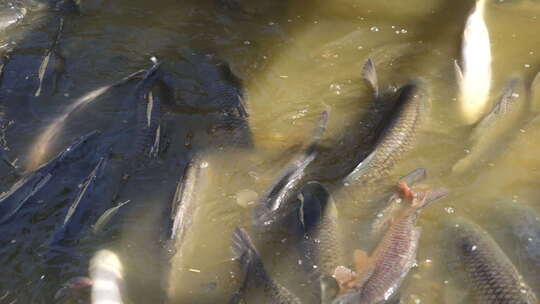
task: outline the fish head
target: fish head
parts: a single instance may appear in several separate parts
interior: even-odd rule
[[[90,298],[90,293],[93,282],[90,278],[86,277],[74,277],[66,282],[60,289],[56,292],[54,297],[55,303],[87,303]]]
[[[305,231],[311,230],[321,219],[325,212],[335,213],[335,206],[330,202],[331,198],[329,193],[323,185],[317,182],[308,182],[303,188],[301,194],[299,195],[301,206],[299,209],[299,218]]]
[[[334,277],[330,276],[325,276],[320,278],[321,301],[321,303],[325,304],[330,303],[338,296],[340,289],[339,285],[337,281]]]

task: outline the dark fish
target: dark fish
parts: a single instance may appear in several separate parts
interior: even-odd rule
[[[526,101],[524,83],[520,78],[512,78],[506,85],[501,94],[496,105],[493,108],[475,127],[472,132],[470,138],[470,153],[460,160],[453,166],[452,170],[457,173],[462,173],[469,172],[469,169],[490,158],[490,154],[505,149],[501,144],[506,142],[504,139],[522,120],[527,105]]]
[[[307,172],[306,168],[314,161],[318,153],[316,149],[327,125],[327,113],[323,112],[320,120],[313,133],[312,139],[309,145],[304,148],[299,156],[295,157],[286,167],[257,204],[254,210],[253,217],[253,223],[255,227],[261,228],[270,226],[275,222],[292,213],[298,206],[294,202],[307,180]]]
[[[325,187],[321,184],[317,182],[310,182],[302,189],[301,198],[302,206],[300,209],[300,217],[303,229],[303,240],[301,245],[307,260],[306,265],[311,269],[315,269],[320,277],[332,277],[337,266],[344,265],[343,260],[343,245],[341,242],[338,221],[338,211],[332,198]]]
[[[426,94],[421,84],[412,83],[401,87],[398,99],[391,113],[384,119],[381,122],[385,127],[378,138],[373,151],[345,177],[344,181],[349,184],[354,183],[358,183],[367,184],[383,178],[389,175],[394,167],[412,147],[424,112],[426,107]]]
[[[531,286],[540,286],[540,275],[538,271],[540,268],[540,214],[534,208],[518,203],[504,201],[494,205],[487,213],[489,220],[485,227],[493,235],[496,240],[510,241],[513,250],[507,252],[509,257],[513,261],[519,261],[516,265],[518,269]],[[540,292],[539,288],[536,292]]]
[[[367,304],[384,302],[392,298],[415,262],[420,232],[420,228],[415,226],[419,211],[447,193],[444,189],[420,191],[410,189],[405,183],[401,183],[403,200],[402,209],[397,213],[370,257],[360,251],[355,252],[357,276],[353,281],[342,282],[342,295],[335,301],[340,304],[353,303],[360,303]],[[340,275],[336,273],[336,279]]]
[[[242,285],[238,292],[235,294],[229,303],[241,303],[241,299],[246,303],[261,303],[282,304],[301,303],[300,299],[273,279],[266,270],[259,254],[247,232],[241,228],[236,228],[233,234],[232,241],[232,246],[233,252],[240,265],[244,277]]]
[[[538,304],[539,302],[537,298],[532,291],[523,280],[515,267],[495,241],[480,227],[464,219],[459,219],[452,223],[449,236],[451,239],[453,248],[456,253],[456,257],[463,265],[469,281],[469,286],[477,297],[478,303],[493,304]]]
[[[200,84],[203,97],[195,105],[183,104],[178,107],[178,111],[182,111],[200,113],[218,111],[224,111],[228,113],[235,111],[239,117],[245,118],[249,115],[243,97],[243,87],[241,79],[233,73],[228,63],[219,59],[212,55],[207,55],[203,56],[194,54],[182,56],[196,68],[197,80]]]
[[[58,246],[63,240],[76,240],[80,238],[83,230],[89,228],[90,224],[103,207],[104,203],[112,199],[112,194],[109,190],[110,197],[106,195],[107,191],[106,189],[108,181],[104,179],[105,172],[107,165],[107,159],[102,157],[82,185],[80,191],[75,200],[69,208],[61,226],[57,228],[52,239],[51,247]]]
[[[52,44],[42,61],[38,72],[39,84],[34,96],[38,97],[46,90],[53,94],[57,92],[60,79],[65,71],[65,59],[62,54],[60,48],[60,42],[64,24],[64,18],[60,18],[60,22],[59,27]]]
[[[127,157],[129,165],[132,169],[142,165],[153,156],[157,155],[157,149],[159,142],[161,107],[160,97],[152,95],[151,90],[159,76],[158,72],[161,64],[153,57],[154,64],[145,74],[140,82],[134,90],[133,94],[127,101],[128,104],[136,107],[137,111],[135,135],[131,149],[127,152]]]
[[[23,177],[16,183],[12,186],[8,192],[4,193],[0,196],[0,223],[4,223],[10,219],[20,208],[39,191],[54,178],[61,175],[62,166],[80,158],[88,152],[88,144],[90,140],[98,135],[98,132],[94,131],[81,137],[54,158],[37,169]]]

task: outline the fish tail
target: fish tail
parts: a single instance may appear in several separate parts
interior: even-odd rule
[[[233,233],[232,244],[232,248],[235,259],[238,259],[241,265],[244,270],[248,270],[254,264],[261,259],[259,254],[252,241],[249,235],[245,229],[237,227]]]
[[[366,83],[370,86],[373,91],[375,98],[378,98],[379,96],[378,78],[376,70],[374,63],[371,58],[369,58],[364,65],[362,69],[362,77]]]
[[[328,113],[329,112],[325,111],[321,113],[319,120],[312,133],[312,139],[305,149],[308,152],[305,154],[309,154],[313,151],[318,147],[321,140],[327,127],[328,119]]]

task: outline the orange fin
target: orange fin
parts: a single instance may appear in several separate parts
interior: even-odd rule
[[[414,194],[412,190],[408,185],[407,183],[403,181],[399,181],[398,184],[399,189],[401,192],[401,193],[405,199],[412,199],[414,198]]]
[[[367,269],[369,264],[369,257],[368,255],[365,251],[357,249],[355,250],[354,251],[353,258],[356,271],[356,273],[360,275],[360,274],[364,273]]]

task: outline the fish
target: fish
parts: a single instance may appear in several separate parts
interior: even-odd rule
[[[130,202],[130,200],[121,203],[116,206],[110,208],[105,211],[96,221],[92,228],[92,231],[94,235],[98,235],[103,232],[108,224],[112,219],[119,211],[121,208]]]
[[[459,96],[458,98],[463,119],[466,124],[473,124],[482,116],[489,101],[492,76],[491,64],[492,58],[490,40],[488,28],[485,21],[485,12],[487,0],[478,0],[466,22],[463,34],[461,50],[461,63],[454,61],[459,89]]]
[[[495,206],[486,212],[490,220],[485,226],[486,230],[497,240],[509,241],[513,249],[507,252],[510,259],[514,261],[520,261],[516,265],[520,272],[531,286],[540,286],[540,276],[537,269],[540,269],[540,213],[532,207],[519,203],[503,201],[493,205]]]
[[[287,304],[302,303],[298,297],[271,277],[265,268],[264,264],[260,255],[253,243],[249,235],[245,229],[237,227],[233,233],[232,240],[232,248],[235,258],[239,263],[244,277],[243,282],[240,288],[233,296],[229,302],[229,304],[241,303],[241,299],[246,303],[260,303]]]
[[[501,144],[505,142],[505,138],[521,122],[527,107],[525,89],[523,81],[519,78],[512,78],[508,82],[502,92],[497,103],[493,108],[474,128],[470,136],[470,152],[456,163],[452,168],[453,173],[461,174],[469,171],[469,170],[491,158],[488,154],[505,149]]]
[[[342,287],[341,293],[334,302],[339,304],[354,303],[368,304],[385,302],[393,297],[408,273],[415,263],[418,244],[421,230],[415,226],[419,211],[449,193],[446,189],[422,190],[411,188],[404,182],[400,182],[401,195],[404,201],[402,209],[395,214],[392,222],[370,256],[360,250],[355,251],[355,263],[357,275],[353,275],[352,279],[344,281],[340,279],[340,269],[337,269],[334,275]]]
[[[173,253],[177,253],[172,249],[176,247],[181,247],[191,226],[195,212],[198,207],[199,195],[199,189],[203,189],[206,182],[205,169],[208,165],[201,156],[195,156],[186,167],[182,177],[177,186],[171,205],[171,209],[169,221],[169,226],[167,238],[169,243],[169,248]]]
[[[403,200],[399,186],[389,197],[388,202],[386,206],[381,212],[377,213],[376,219],[373,222],[371,226],[371,234],[374,238],[378,236],[386,230],[392,221],[392,217],[402,208],[402,204]],[[407,185],[411,187],[418,183],[427,178],[427,171],[423,168],[417,168],[401,178],[398,183],[398,185],[405,183]]]
[[[83,300],[85,303],[89,302],[90,297],[90,293],[93,282],[90,278],[86,277],[75,277],[70,279],[55,293],[54,298],[55,303],[72,303],[70,302],[78,303]]]
[[[509,304],[536,304],[540,303],[537,297],[523,279],[515,267],[497,243],[479,226],[463,218],[459,218],[453,220],[449,228],[449,236],[453,252],[455,251],[455,257],[462,265],[467,276],[468,287],[470,288],[479,303],[488,304],[502,303]]]
[[[73,143],[51,160],[32,172],[28,173],[13,185],[7,192],[0,195],[0,224],[4,224],[14,216],[31,198],[51,181],[62,174],[61,170],[64,164],[68,164],[84,156],[90,150],[88,147],[90,141],[99,135],[98,131],[93,131],[80,137]]]
[[[60,18],[59,26],[56,34],[51,46],[45,55],[39,68],[38,73],[39,84],[34,94],[35,97],[39,97],[43,92],[45,90],[50,91],[51,95],[57,93],[59,81],[65,71],[65,59],[60,50],[60,41],[64,26],[64,18]],[[44,82],[50,82],[50,87]]]
[[[130,105],[136,107],[136,122],[135,133],[132,146],[127,153],[128,171],[139,169],[153,155],[157,155],[156,145],[159,143],[161,110],[161,104],[159,96],[152,94],[151,90],[160,76],[158,72],[161,65],[154,56],[152,57],[153,65],[145,74],[143,78],[135,88],[132,95],[125,101]]]
[[[183,58],[195,67],[197,78],[202,90],[200,100],[196,101],[195,105],[191,105],[186,103],[179,105],[177,111],[190,113],[204,113],[220,111],[243,118],[247,118],[249,114],[244,98],[243,85],[242,81],[231,69],[230,64],[220,59],[213,55],[202,55],[190,53],[182,55]]]
[[[291,160],[287,166],[283,169],[274,183],[265,192],[254,208],[252,221],[254,226],[264,230],[293,212],[298,208],[298,204],[293,204],[302,188],[307,181],[308,175],[307,168],[315,159],[318,155],[317,148],[327,125],[328,116],[327,112],[323,112],[313,132],[312,138],[309,144],[302,148],[302,152],[296,157]]]
[[[124,303],[123,299],[124,289],[124,268],[118,255],[112,251],[107,249],[100,249],[90,261],[90,277],[92,281],[91,292],[91,304],[120,304]]]
[[[394,167],[412,147],[422,120],[422,117],[427,107],[426,102],[427,95],[420,83],[410,83],[401,88],[395,105],[390,113],[381,121],[385,126],[378,137],[374,146],[373,151],[352,170],[343,180],[345,184],[369,184],[388,176],[392,171]]]
[[[106,85],[90,91],[75,100],[73,103],[66,107],[65,111],[52,121],[39,135],[36,140],[33,148],[28,156],[27,170],[34,170],[40,165],[47,153],[50,147],[55,141],[57,137],[62,130],[68,120],[73,117],[73,115],[84,109],[86,105],[87,105],[113,88],[123,85],[135,78],[139,78],[147,71],[143,70],[139,70],[127,76],[112,84]]]
[[[0,5],[0,33],[14,26],[20,22],[26,15],[28,11],[24,6],[17,3],[7,2],[2,2]]]
[[[61,225],[56,229],[49,247],[59,246],[64,240],[76,240],[81,238],[81,233],[85,228],[89,228],[90,224],[103,204],[102,200],[112,199],[112,194],[109,190],[110,198],[107,198],[106,189],[109,181],[104,178],[107,165],[107,158],[101,157],[92,171],[82,185],[76,198],[69,208]]]
[[[344,257],[342,239],[341,241],[338,220],[338,210],[333,199],[327,189],[321,184],[317,182],[308,182],[302,190],[301,195],[302,206],[299,210],[303,231],[303,240],[301,245],[303,249],[303,254],[309,262],[304,263],[310,269],[315,269],[319,278],[324,277],[331,277],[334,273],[335,268],[344,264]]]

